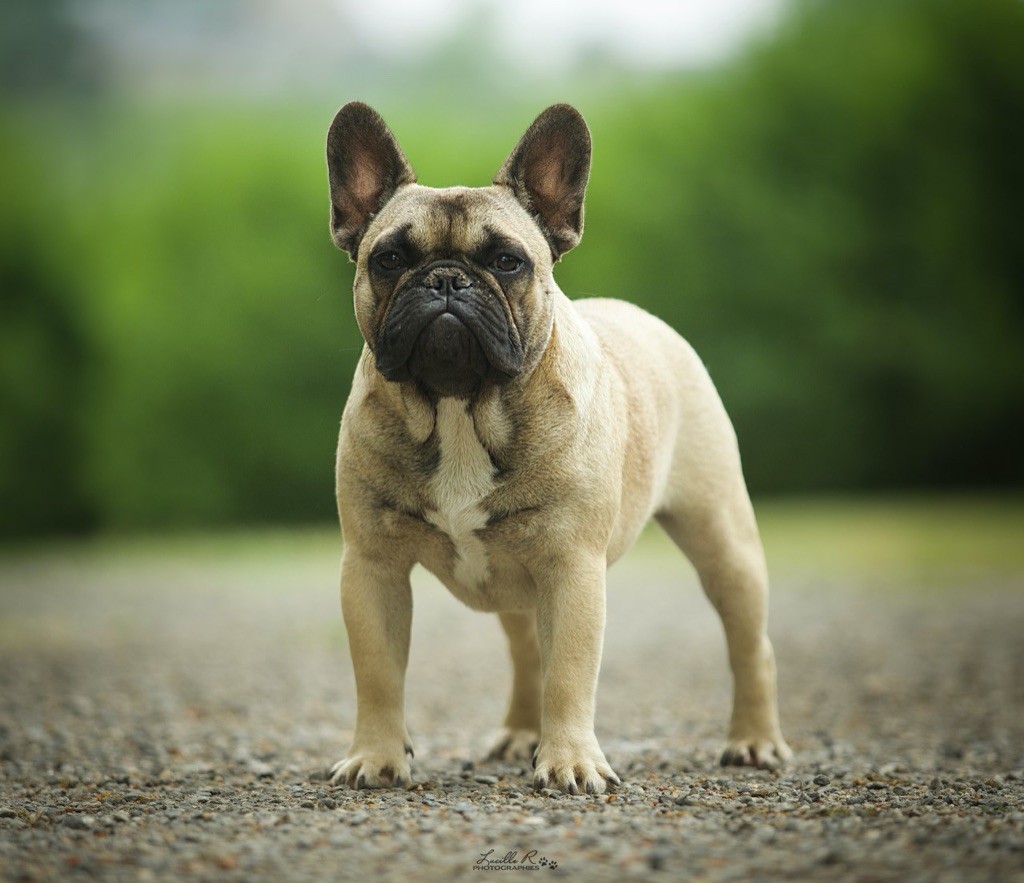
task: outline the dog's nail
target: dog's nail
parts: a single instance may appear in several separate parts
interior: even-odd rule
[[[415,757],[413,746],[409,743],[405,743],[405,751],[407,755],[411,758]]]
[[[361,774],[357,777],[356,786],[358,790],[362,790],[366,788],[366,779],[365,775]]]
[[[568,784],[567,789],[570,794],[575,795],[579,795],[579,789],[575,780],[576,779],[571,779]]]

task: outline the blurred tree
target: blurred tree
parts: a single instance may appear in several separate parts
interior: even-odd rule
[[[330,246],[325,217],[325,170],[314,158],[322,152],[323,120],[292,127],[279,119],[256,120],[246,113],[165,124],[158,114],[129,118],[90,168],[91,186],[107,192],[103,225],[84,222],[72,234],[86,261],[87,295],[105,358],[99,369],[89,433],[89,470],[103,522],[116,527],[328,519],[335,513],[332,474],[337,427],[351,371],[362,342],[352,323],[344,321],[346,258]]]
[[[0,462],[0,536],[28,536],[49,531],[80,529],[92,524],[94,516],[86,486],[84,423],[90,346],[82,317],[69,297],[74,284],[63,271],[52,234],[54,219],[49,213],[56,201],[43,169],[16,135],[0,124],[0,165],[5,169],[0,224]]]

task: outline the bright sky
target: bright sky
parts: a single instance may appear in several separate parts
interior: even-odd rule
[[[776,22],[786,0],[634,0],[620,3],[609,0],[368,0],[337,0],[347,19],[381,53],[412,53],[452,34],[466,17],[489,23],[508,57],[556,68],[570,56],[597,46],[632,64],[646,66],[701,66],[721,59],[751,35]]]

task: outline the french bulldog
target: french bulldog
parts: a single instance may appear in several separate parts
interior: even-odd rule
[[[534,786],[594,794],[619,783],[594,734],[595,701],[605,624],[606,569],[628,549],[653,517],[691,561],[724,626],[734,683],[733,711],[722,763],[775,767],[791,756],[778,721],[774,656],[766,630],[768,579],[763,550],[744,479],[734,430],[705,368],[693,349],[669,326],[634,305],[614,299],[568,300],[553,279],[553,265],[581,240],[591,153],[590,131],[577,109],[560,103],[538,115],[487,187],[422,187],[384,120],[367,105],[353,101],[340,109],[328,130],[327,153],[332,240],[355,262],[354,309],[365,342],[341,421],[335,486],[343,536],[341,602],[356,682],[357,716],[351,748],[332,770],[332,781],[359,788],[399,787],[410,783],[411,744],[404,717],[404,689],[412,611],[410,571],[419,562],[473,610],[496,613],[508,637],[513,669],[510,707],[490,751],[493,758],[534,759]]]

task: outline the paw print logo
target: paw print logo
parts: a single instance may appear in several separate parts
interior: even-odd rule
[[[548,867],[551,869],[555,869],[559,866],[558,865],[557,861],[553,860],[552,860],[548,863]]]
[[[548,861],[546,857],[542,857],[539,861],[540,866],[546,866],[548,865]]]

